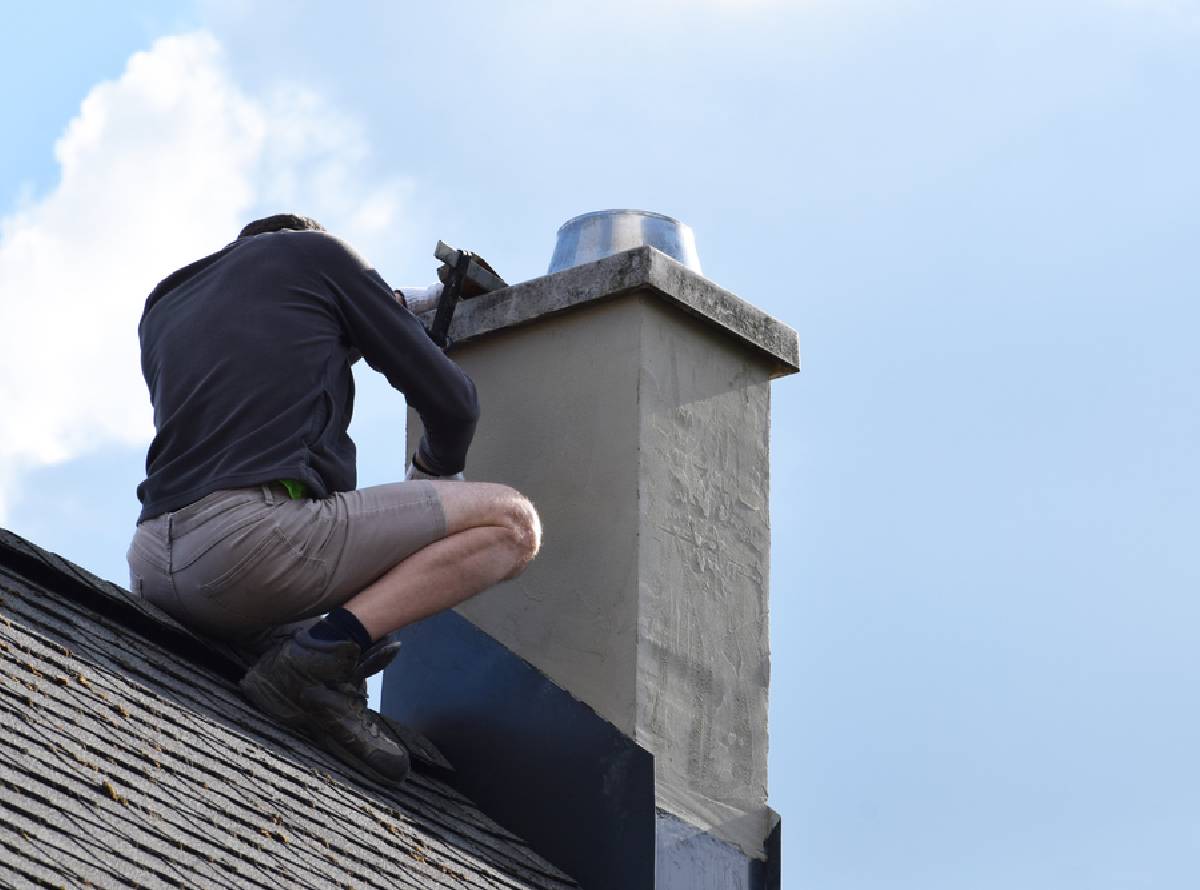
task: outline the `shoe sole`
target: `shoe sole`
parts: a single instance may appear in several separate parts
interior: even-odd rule
[[[310,736],[315,743],[338,760],[379,783],[391,786],[398,786],[403,783],[411,771],[411,765],[407,768],[402,776],[394,777],[382,773],[342,746],[334,739],[328,735],[322,734],[318,736]]]

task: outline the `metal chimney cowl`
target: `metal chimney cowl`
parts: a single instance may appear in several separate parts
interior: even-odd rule
[[[450,331],[453,357],[477,384],[483,413],[466,471],[468,479],[508,483],[531,498],[543,519],[543,550],[523,575],[481,594],[452,613],[415,625],[383,684],[383,710],[422,729],[447,753],[472,799],[586,887],[764,889],[778,878],[778,818],[767,805],[767,760],[770,381],[800,369],[796,332],[651,247],[640,247],[462,303]],[[408,453],[421,435],[420,419],[409,411]]]

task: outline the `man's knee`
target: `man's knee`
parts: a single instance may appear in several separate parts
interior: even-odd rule
[[[517,566],[513,573],[517,574],[539,551],[541,540],[541,522],[533,504],[521,493],[504,484],[436,481],[432,483],[437,489],[446,519],[447,534],[454,534],[472,528],[489,526],[504,528],[509,534]]]
[[[534,506],[528,499],[514,490],[511,498],[507,499],[503,524],[513,537],[514,547],[517,564],[510,578],[520,573],[539,551],[541,542],[541,522]]]
[[[497,486],[502,489],[492,503],[493,508],[486,524],[502,528],[507,532],[513,559],[513,569],[505,576],[505,580],[515,577],[521,573],[538,552],[541,542],[541,523],[535,508],[527,498],[514,489],[504,486]]]

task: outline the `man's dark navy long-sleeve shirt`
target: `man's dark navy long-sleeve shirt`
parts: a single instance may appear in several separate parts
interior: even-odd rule
[[[179,508],[217,490],[244,487],[280,479],[301,480],[314,498],[356,488],[355,446],[348,433],[355,391],[350,367],[360,356],[389,380],[421,417],[425,430],[418,452],[420,465],[438,476],[461,472],[480,411],[471,379],[430,340],[420,322],[400,304],[381,277],[340,240],[319,231],[279,231],[241,239],[169,276],[149,295],[139,327],[142,367],[153,407],[156,434],[146,457],[146,478],[136,491],[143,505],[139,522]]]

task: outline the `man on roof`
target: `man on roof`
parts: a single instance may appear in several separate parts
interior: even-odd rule
[[[388,634],[520,573],[539,550],[539,516],[527,498],[505,485],[463,481],[463,469],[480,411],[473,382],[432,340],[400,296],[354,251],[311,219],[283,213],[247,224],[233,243],[171,274],[150,293],[138,329],[143,370],[157,429],[146,458],[146,477],[136,491],[143,506],[128,554],[132,589],[192,629],[230,642],[257,658],[240,684],[245,695],[266,714],[309,736],[341,759],[378,780],[400,782],[409,771],[408,753],[367,706],[361,680],[386,661]],[[347,433],[355,397],[351,367],[360,357],[385,377],[422,419],[425,432],[401,482],[357,489],[354,445]]]

